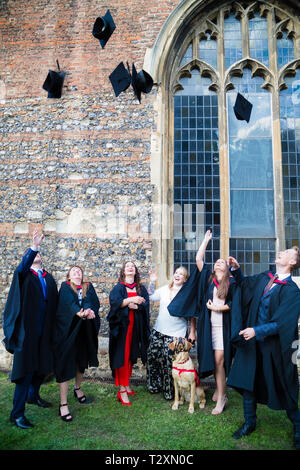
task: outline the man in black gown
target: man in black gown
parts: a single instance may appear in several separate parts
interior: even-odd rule
[[[10,419],[17,426],[26,429],[34,427],[24,415],[26,402],[45,408],[52,405],[42,399],[39,394],[40,387],[45,377],[53,371],[52,341],[54,321],[57,303],[57,284],[51,275],[42,269],[42,261],[39,252],[39,248],[44,236],[35,231],[33,235],[33,245],[25,254],[21,262],[14,273],[4,312],[4,343],[6,350],[14,355],[13,365],[10,378],[15,384],[13,403]]]
[[[300,267],[300,252],[298,247],[293,247],[279,253],[275,261],[276,267],[276,273],[266,272],[256,275],[247,277],[243,277],[238,263],[233,257],[229,257],[228,262],[237,283],[241,286],[242,298],[242,317],[232,326],[236,333],[234,340],[237,346],[235,358],[226,384],[237,389],[243,396],[244,417],[245,423],[234,433],[233,438],[238,439],[253,432],[256,427],[256,403],[266,404],[270,409],[285,410],[294,427],[294,441],[296,449],[300,449],[300,412],[298,408],[298,400],[299,384],[295,350],[298,345],[298,320],[300,313],[300,290],[296,284],[291,278],[291,271]]]

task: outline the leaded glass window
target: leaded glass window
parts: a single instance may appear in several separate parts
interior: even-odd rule
[[[216,40],[211,38],[211,35],[207,34],[207,39],[201,39],[199,42],[199,55],[200,59],[208,63],[214,67],[215,68],[217,68],[217,42]]]
[[[259,77],[252,78],[250,69],[244,69],[243,79],[233,78],[235,89],[227,95],[228,123],[229,162],[230,170],[230,197],[231,237],[275,238],[274,213],[274,194],[273,171],[271,106],[271,94],[261,88],[261,81]],[[249,123],[237,119],[233,110],[237,91],[243,93],[250,102],[254,103]]]
[[[282,37],[277,39],[277,49],[278,63],[278,67],[279,69],[290,62],[290,61],[294,60],[294,44],[292,39],[288,38],[288,34],[286,30],[282,32]]]
[[[205,232],[209,227],[213,226],[214,240],[207,252],[207,262],[211,263],[219,258],[220,212],[219,170],[218,135],[218,96],[208,88],[211,83],[210,79],[200,76],[199,71],[193,70],[190,78],[185,77],[181,81],[183,89],[175,93],[174,102],[174,203],[176,210],[176,216],[174,220],[174,265],[185,265],[189,270],[194,266],[196,254]]]
[[[226,69],[234,63],[242,58],[242,46],[241,25],[239,20],[234,17],[234,15],[230,15],[229,17],[224,19],[224,39],[225,61],[225,67]]]
[[[249,20],[249,35],[250,57],[251,57],[263,63],[268,66],[269,64],[268,39],[268,29],[267,20],[256,13],[254,17]]]
[[[191,43],[186,50],[182,59],[180,65],[183,65],[187,63],[192,60],[193,56],[193,54],[192,43]]]
[[[288,87],[280,92],[280,113],[281,131],[282,153],[283,184],[284,200],[285,230],[286,248],[290,248],[295,245],[299,247],[300,241],[300,70],[298,69],[295,77],[287,77],[285,81]]]
[[[250,275],[270,268],[274,265],[276,250],[300,244],[300,60],[299,51],[296,47],[300,31],[300,21],[280,2],[275,6],[268,3],[244,1],[224,3],[223,7],[217,9],[193,19],[191,37],[185,39],[185,50],[180,51],[173,82],[174,126],[174,164],[173,185],[174,203],[177,208],[174,212],[174,265],[183,264],[189,267],[195,260],[195,255],[206,229],[213,225],[213,242],[208,248],[206,262],[213,263],[218,257],[235,256],[243,267],[245,274]],[[238,91],[253,104],[250,122],[238,120],[233,110]],[[281,124],[281,137],[278,130],[279,118]],[[281,148],[277,143],[281,138]]]

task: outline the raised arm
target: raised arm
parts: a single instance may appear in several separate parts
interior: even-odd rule
[[[30,269],[36,256],[38,251],[39,251],[39,247],[44,237],[44,235],[43,234],[39,235],[37,230],[34,230],[33,235],[31,248],[27,250],[21,262],[16,269],[19,274],[23,275],[27,273]]]
[[[206,249],[208,244],[212,238],[212,232],[209,230],[208,230],[205,235],[203,240],[198,250],[196,257],[196,263],[199,271],[201,272],[203,268],[204,262],[204,257]]]

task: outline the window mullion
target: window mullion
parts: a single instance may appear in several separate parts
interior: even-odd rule
[[[193,47],[192,45],[193,49],[193,59],[199,59],[199,35],[196,35],[193,40]]]
[[[283,177],[282,172],[282,151],[281,138],[280,115],[279,91],[277,85],[271,89],[272,100],[273,152],[274,189],[274,210],[275,220],[276,242],[276,250],[285,250],[285,234],[284,211]],[[278,65],[277,48],[276,27],[275,10],[273,9],[267,16],[268,22],[269,44],[269,57],[270,69],[273,71],[275,79],[273,83],[278,84]]]
[[[220,83],[221,85],[218,100],[218,108],[219,118],[218,122],[219,128],[219,163],[220,169],[219,173],[220,189],[220,200],[222,203],[220,206],[220,256],[226,260],[229,255],[229,245],[230,223],[230,213],[229,209],[230,205],[229,194],[229,176],[228,153],[227,130],[227,120],[226,97],[225,89],[224,85],[225,81],[225,56],[224,49],[224,12],[219,10],[218,21],[220,32],[218,36],[218,58],[218,69],[220,76]]]
[[[248,57],[250,57],[250,53],[249,34],[249,27],[248,16],[244,14],[241,14],[240,22],[241,22],[242,45],[242,48],[243,58]]]

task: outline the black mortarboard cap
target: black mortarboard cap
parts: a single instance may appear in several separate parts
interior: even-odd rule
[[[124,91],[130,86],[131,82],[131,76],[127,69],[125,67],[123,62],[122,61],[110,75],[109,78],[110,80],[115,93],[116,97],[123,91]]]
[[[238,120],[245,120],[249,122],[252,109],[253,105],[242,95],[238,93],[234,107],[234,111],[235,115]]]
[[[59,71],[55,71],[49,70],[48,74],[44,83],[42,87],[44,90],[48,91],[48,98],[60,98],[61,96],[64,79],[66,73],[61,71],[59,65],[58,60],[57,63]]]
[[[103,49],[116,27],[112,17],[109,10],[107,10],[106,14],[102,17],[98,17],[95,22],[93,28],[92,33],[95,38],[99,39],[101,45]]]
[[[142,70],[138,73],[137,72],[134,64],[132,64],[132,84],[134,91],[135,94],[139,101],[140,103],[141,101],[141,92],[148,93],[151,91],[153,84],[153,80],[152,78],[146,71]]]

